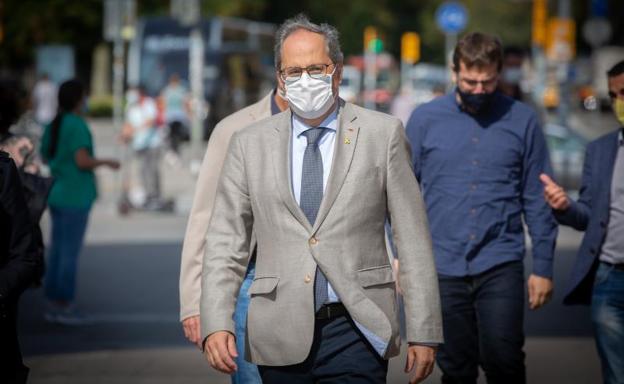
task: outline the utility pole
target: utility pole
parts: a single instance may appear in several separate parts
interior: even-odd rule
[[[124,79],[125,71],[125,42],[133,39],[135,34],[136,4],[136,0],[106,0],[104,3],[104,11],[103,34],[105,39],[113,42],[113,125],[116,135],[119,136],[122,130],[123,120]],[[128,146],[117,147],[117,155],[121,159],[122,167],[119,176],[118,188],[119,202],[119,211],[123,214],[127,214],[127,193],[129,181]]]
[[[204,44],[203,37],[200,26],[201,18],[201,9],[199,0],[171,0],[170,7],[171,15],[179,21],[182,25],[191,26],[191,30],[189,36],[190,47],[189,52],[189,79],[192,97],[191,106],[191,152],[190,169],[193,174],[198,174],[201,165],[203,129],[203,121],[206,114],[204,110],[204,96],[203,79],[204,57]]]
[[[532,17],[532,53],[535,72],[535,77],[533,83],[533,98],[537,105],[542,105],[546,81],[547,64],[544,50],[546,45],[547,37],[547,0],[533,0]]]
[[[381,40],[379,38],[377,28],[373,26],[367,26],[364,31],[364,108],[375,110],[376,108],[375,95],[377,71],[377,55],[380,45]]]
[[[452,54],[457,42],[457,35],[466,28],[469,18],[468,11],[462,3],[455,1],[446,1],[436,8],[435,18],[437,26],[445,35],[445,56],[447,69],[452,69]],[[451,88],[452,85],[449,80],[447,87]]]
[[[401,43],[401,85],[402,89],[406,88],[408,84],[410,76],[410,72],[415,64],[420,60],[420,35],[415,32],[406,32],[402,34]]]
[[[553,22],[555,26],[551,32],[556,40],[553,42],[557,64],[557,78],[559,85],[559,95],[558,116],[559,124],[568,127],[568,119],[570,112],[570,88],[571,62],[574,56],[575,46],[575,24],[571,17],[571,4],[570,0],[558,0],[558,19]],[[560,53],[557,45],[561,45]]]

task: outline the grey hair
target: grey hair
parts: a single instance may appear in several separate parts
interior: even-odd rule
[[[338,30],[334,27],[326,23],[318,24],[312,23],[306,15],[302,13],[288,19],[281,25],[276,33],[276,42],[274,48],[275,69],[279,70],[281,66],[281,53],[283,44],[287,37],[293,33],[301,29],[320,34],[324,36],[328,55],[334,64],[342,63],[344,57],[340,47],[339,34]]]

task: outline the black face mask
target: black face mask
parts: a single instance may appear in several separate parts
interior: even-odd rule
[[[492,99],[495,92],[484,93],[478,94],[474,94],[462,91],[458,86],[456,90],[460,98],[463,105],[471,112],[480,113],[486,110]]]

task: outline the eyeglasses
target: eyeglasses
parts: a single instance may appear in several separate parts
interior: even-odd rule
[[[460,81],[464,83],[467,87],[473,88],[477,87],[477,85],[481,84],[483,88],[488,88],[493,86],[497,83],[498,79],[498,75],[497,75],[493,77],[485,80],[476,80],[472,79],[460,78]]]
[[[303,72],[307,72],[310,77],[315,79],[319,79],[326,75],[329,67],[336,64],[332,63],[328,64],[314,64],[309,66],[305,68],[295,67],[289,67],[278,71],[280,78],[284,81],[295,81],[300,79],[303,73]]]
[[[610,98],[613,102],[616,98],[620,97],[623,97],[624,99],[624,88],[621,89],[615,93],[611,91],[608,92],[609,99]]]

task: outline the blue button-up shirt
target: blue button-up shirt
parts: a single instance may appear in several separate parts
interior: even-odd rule
[[[474,116],[464,111],[458,103],[454,92],[416,108],[406,125],[407,135],[412,145],[414,170],[422,188],[429,218],[437,270],[440,274],[454,276],[469,276],[478,274],[503,263],[523,259],[525,252],[523,217],[532,240],[533,262],[533,273],[545,277],[552,277],[553,254],[558,227],[543,197],[543,187],[539,179],[540,173],[552,174],[544,137],[535,114],[527,105],[497,93],[484,114]]]

